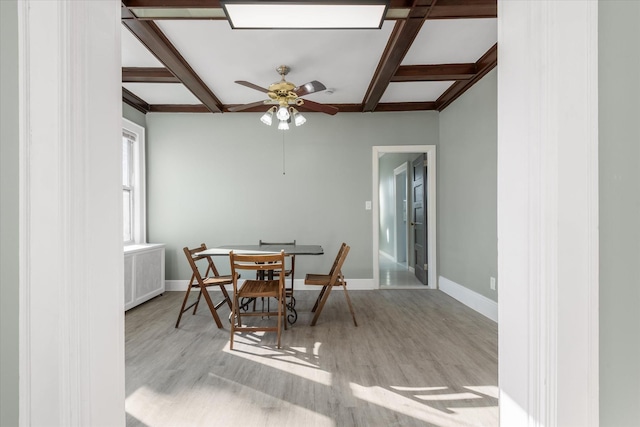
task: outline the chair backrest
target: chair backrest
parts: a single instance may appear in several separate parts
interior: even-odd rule
[[[270,270],[280,270],[284,268],[285,259],[284,250],[277,254],[259,254],[255,255],[245,254],[238,254],[231,251],[229,255],[230,258],[231,272],[234,279],[234,289],[236,286],[237,278],[239,274],[238,270],[246,270],[261,271],[266,273]],[[278,279],[282,288],[284,287],[284,280],[281,274]]]
[[[341,270],[351,247],[343,243],[339,251],[330,275],[329,285],[331,286],[335,285],[339,281],[344,281],[344,277]]]
[[[343,242],[340,247],[333,264],[330,270],[329,275],[329,277],[333,275],[335,270],[344,250],[347,245]]]
[[[193,248],[184,247],[183,250],[192,270],[191,284],[195,278],[200,282],[211,274],[212,274],[216,277],[220,276],[211,256],[205,255],[196,255],[197,253],[205,251],[207,247],[203,242],[199,247]],[[200,260],[206,260],[207,266],[204,275],[201,274],[197,264]]]

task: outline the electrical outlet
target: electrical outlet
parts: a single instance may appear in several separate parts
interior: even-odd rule
[[[490,289],[492,290],[496,290],[496,279],[494,277],[490,277]]]

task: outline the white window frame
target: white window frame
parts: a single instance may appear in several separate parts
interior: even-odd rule
[[[123,117],[122,122],[123,131],[136,135],[132,150],[133,158],[131,174],[132,204],[131,221],[132,219],[132,240],[127,242],[123,242],[125,246],[129,245],[146,244],[146,190],[145,149],[145,128],[124,118]]]

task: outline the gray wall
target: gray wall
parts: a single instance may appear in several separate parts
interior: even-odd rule
[[[489,288],[490,277],[497,277],[497,69],[486,76],[440,114],[440,142],[438,150],[437,178],[438,260],[438,274],[495,301],[499,300],[498,293]]]
[[[123,102],[122,105],[123,117],[145,128],[146,128],[146,115],[138,110],[134,108]]]
[[[640,72],[640,1],[611,1],[599,2],[599,100],[600,258],[600,405],[601,427],[640,426],[640,321],[638,309],[640,305]]]
[[[19,201],[19,162],[18,151],[19,145],[18,98],[18,35],[17,2],[13,0],[2,0],[0,6],[0,175],[0,339],[0,426],[18,426],[18,371],[19,367],[18,344],[19,259],[18,255],[19,241],[18,231],[19,219],[18,205]]]
[[[286,131],[283,150],[283,133],[274,127],[268,128],[259,121],[260,114],[249,113],[225,114],[147,114],[148,241],[167,243],[166,262],[167,279],[189,279],[190,273],[180,248],[204,242],[211,246],[229,243],[255,244],[260,240],[297,240],[300,244],[321,243],[327,255],[320,257],[301,257],[296,263],[298,272],[328,270],[341,242],[346,242],[352,247],[345,268],[345,274],[353,278],[372,278],[372,211],[365,210],[365,201],[372,201],[372,146],[385,145],[438,144],[438,114],[434,112],[399,113],[343,114],[330,116],[318,113],[306,114],[308,121],[303,126]],[[222,267],[227,271],[226,260],[221,258]]]

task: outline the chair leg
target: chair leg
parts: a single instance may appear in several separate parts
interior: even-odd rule
[[[325,286],[321,292],[321,296],[322,298],[319,303],[314,316],[311,323],[311,326],[315,326],[315,325],[324,306],[326,302],[331,291],[331,286]]]
[[[185,310],[185,308],[190,292],[191,288],[191,284],[190,283],[186,291],[185,295],[180,311],[175,327],[176,328],[178,328],[181,320],[181,318]]]
[[[283,314],[283,302],[284,296],[281,292],[279,299],[278,297],[278,307],[277,334],[277,349],[281,348],[281,334]],[[285,328],[286,326],[286,320],[285,322]]]
[[[224,285],[220,285],[220,288],[224,298],[230,310],[232,310],[232,302],[230,297]]]
[[[311,311],[311,312],[315,312],[318,307],[319,303],[321,300],[326,290],[327,286],[323,286],[319,294]]]
[[[242,326],[241,313],[240,298],[238,298],[234,295],[233,301],[233,305],[231,313],[232,316],[230,324],[230,350],[233,350],[235,333],[236,333],[236,328]]]
[[[197,311],[202,294],[202,292],[199,292],[196,300],[194,304],[194,309],[192,315],[195,315]]]
[[[223,329],[223,326],[219,317],[212,301],[208,292],[205,287],[201,287],[201,294],[203,294],[204,298],[219,329]]]
[[[346,282],[342,285],[344,290],[346,299],[351,313],[354,324],[356,327],[358,326],[356,320],[354,311],[346,286]]]
[[[282,308],[281,313],[281,317],[283,318],[284,324],[284,329],[287,330],[287,319],[286,321],[287,311],[286,295],[283,291],[283,294],[281,300],[281,304]]]
[[[238,303],[237,298],[234,298],[233,302],[233,306],[231,314],[232,315],[230,325],[230,350],[233,350],[234,339],[236,322],[236,321],[240,320],[238,318]]]

